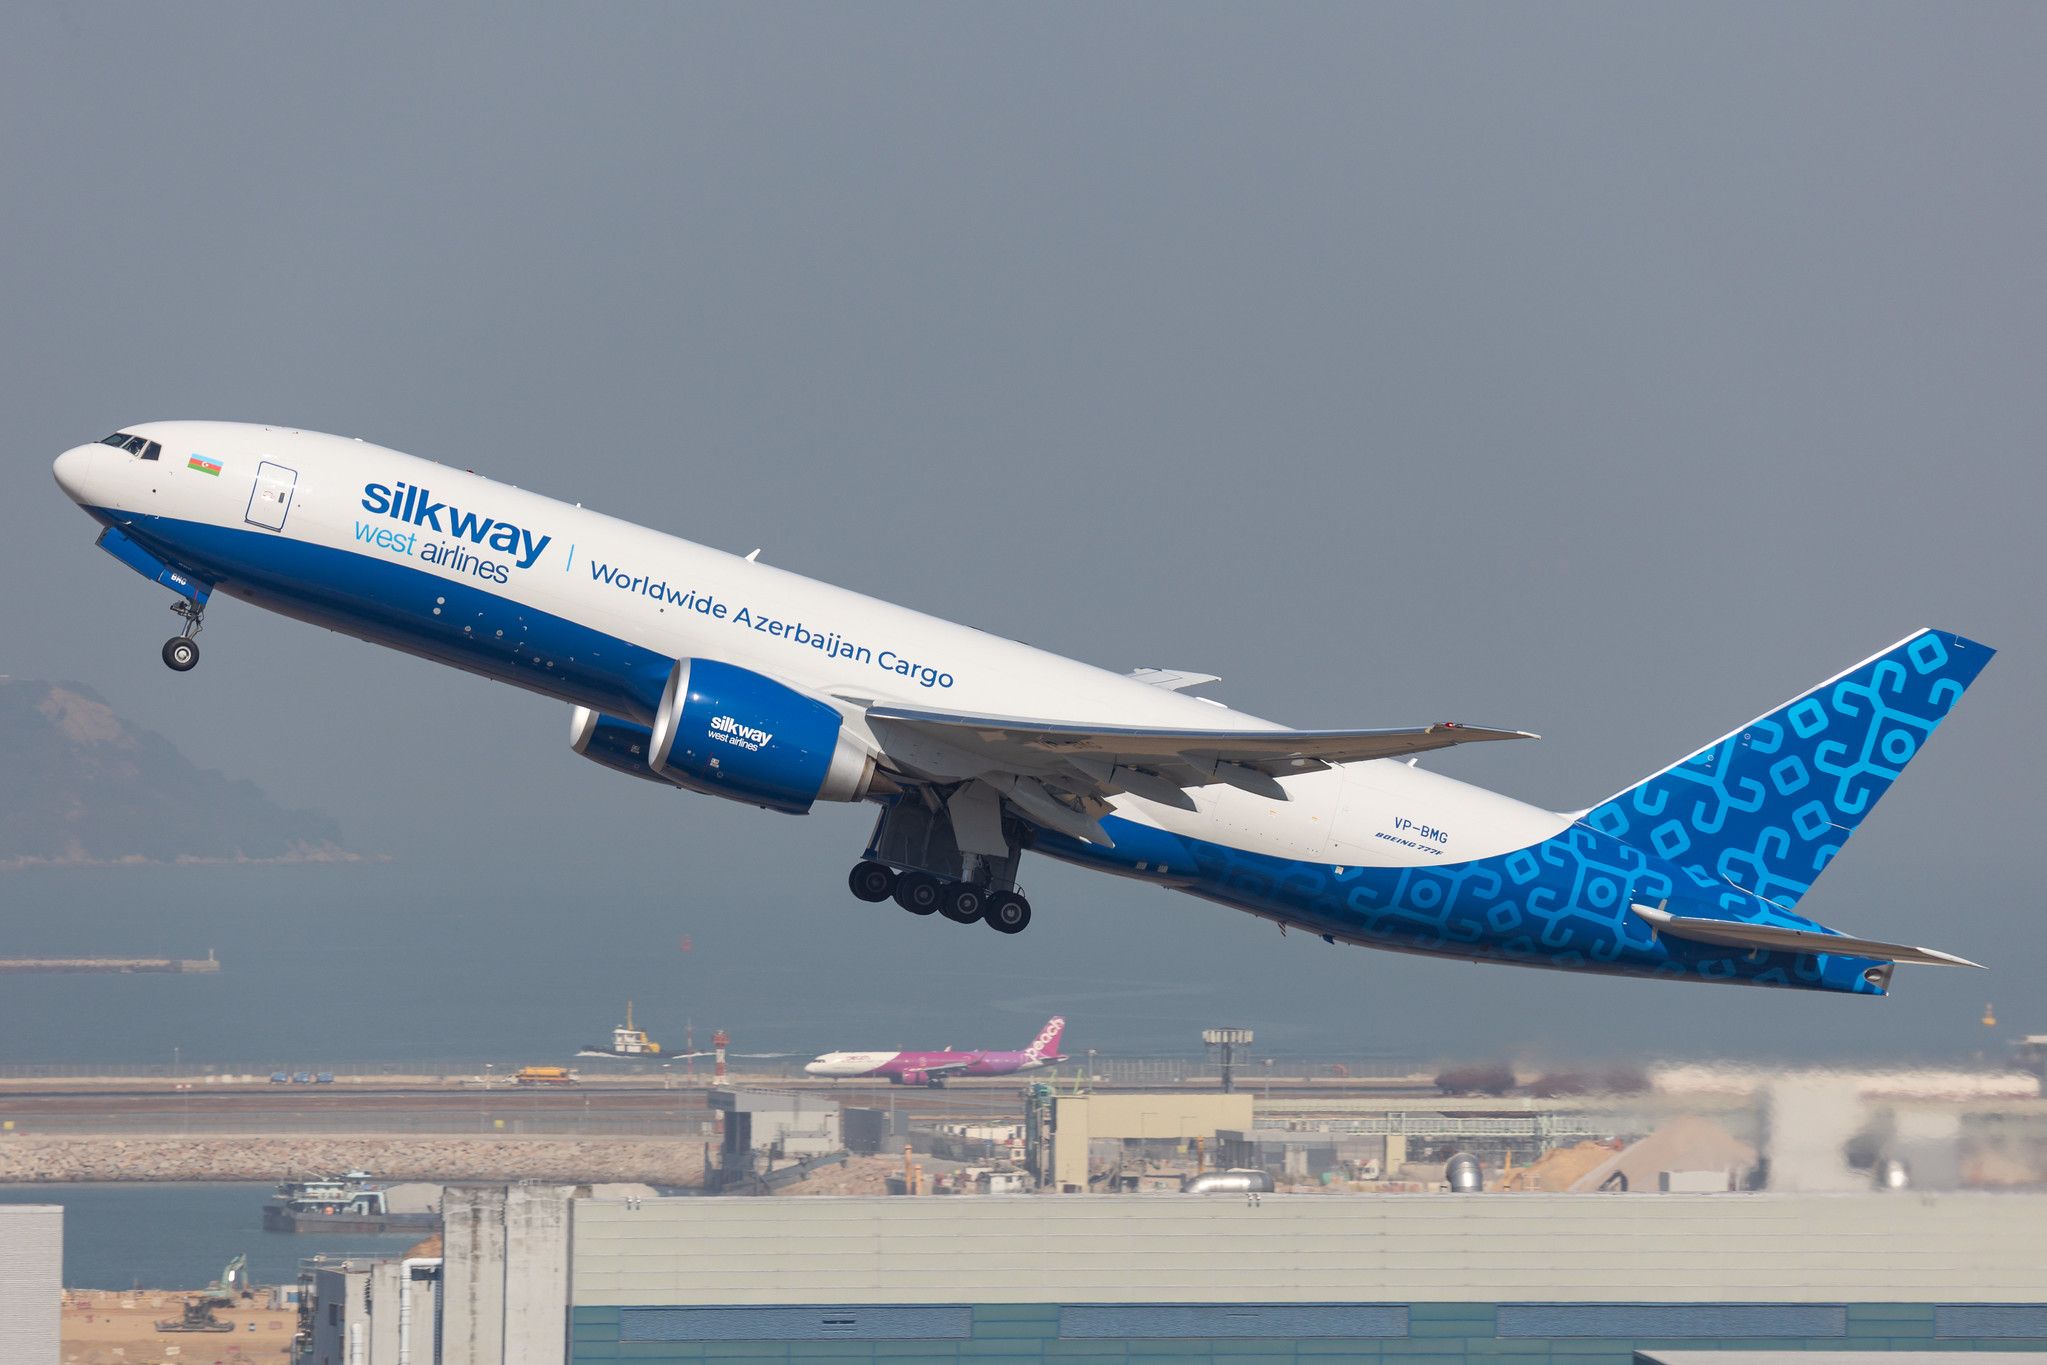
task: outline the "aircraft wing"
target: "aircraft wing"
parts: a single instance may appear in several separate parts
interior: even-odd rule
[[[966,1061],[958,1061],[923,1067],[914,1068],[926,1076],[941,1075],[967,1070],[972,1063]]]
[[[1676,916],[1661,908],[1632,904],[1630,910],[1660,934],[1696,942],[1745,948],[1810,953],[1826,953],[1914,964],[1977,967],[1983,966],[1965,958],[1926,948],[1865,939],[1839,934],[1712,918]]]
[[[1525,732],[1447,723],[1403,729],[1297,730],[1283,728],[1189,729],[1079,724],[878,705],[867,710],[867,719],[890,753],[935,776],[986,780],[1031,818],[1094,843],[1108,843],[1089,804],[1120,791],[1190,810],[1195,805],[1184,789],[1224,783],[1276,800],[1288,799],[1276,778],[1349,762],[1402,757],[1464,743],[1537,737]]]
[[[1220,681],[1220,676],[1186,670],[1151,668],[1147,667],[1134,670],[1125,676],[1166,691],[1179,691]]]

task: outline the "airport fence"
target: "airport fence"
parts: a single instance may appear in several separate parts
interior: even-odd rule
[[[1248,1090],[1271,1080],[1291,1084],[1314,1082],[1378,1082],[1388,1084],[1429,1084],[1437,1067],[1407,1059],[1263,1058],[1252,1061],[1239,1061],[1233,1068],[1234,1084]],[[1065,1069],[1092,1075],[1096,1083],[1134,1085],[1221,1084],[1221,1064],[1212,1058],[1098,1056],[1090,1058],[1071,1057]]]
[[[1548,1139],[1607,1139],[1638,1130],[1642,1124],[1636,1116],[1618,1113],[1562,1113],[1544,1112],[1507,1116],[1479,1116],[1425,1112],[1296,1122],[1286,1125],[1289,1134],[1347,1136],[1400,1136],[1428,1138],[1528,1137]]]

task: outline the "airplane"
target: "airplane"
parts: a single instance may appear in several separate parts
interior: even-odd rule
[[[1454,745],[1535,738],[1524,731],[1444,723],[1381,729],[1292,729],[1190,693],[1213,676],[1156,667],[1118,674],[666,534],[357,439],[265,425],[181,421],[137,424],[56,457],[59,487],[101,526],[98,545],[171,593],[182,628],[161,651],[172,670],[192,669],[204,612],[215,593],[535,692],[568,706],[572,752],[621,774],[790,814],[821,803],[875,802],[880,813],[848,884],[857,898],[1015,935],[1032,921],[1017,875],[1025,851],[1221,903],[1334,944],[1600,974],[1884,995],[1897,963],[1977,966],[1950,953],[1845,934],[1798,913],[1801,899],[1993,656],[1993,649],[1947,630],[1922,629],[1587,809],[1550,811],[1415,766],[1418,756]]]
[[[1027,1047],[1018,1051],[847,1052],[829,1052],[804,1065],[808,1075],[839,1079],[884,1076],[891,1084],[941,1087],[946,1079],[958,1076],[1004,1076],[1037,1069],[1067,1060],[1057,1052],[1065,1022],[1062,1017],[1053,1017]]]

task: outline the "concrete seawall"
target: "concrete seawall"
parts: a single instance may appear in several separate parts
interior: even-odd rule
[[[649,1138],[570,1139],[505,1137],[311,1137],[285,1136],[158,1138],[116,1136],[42,1137],[0,1137],[0,1182],[201,1181],[274,1181],[365,1169],[384,1179],[433,1181],[540,1180],[566,1183],[633,1182],[668,1185],[696,1185],[702,1176],[702,1142]]]
[[[210,953],[207,959],[123,958],[90,958],[0,959],[0,974],[63,973],[216,973],[220,971],[220,963]]]

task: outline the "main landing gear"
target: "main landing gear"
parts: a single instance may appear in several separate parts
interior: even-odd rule
[[[849,873],[849,885],[855,897],[874,904],[891,898],[915,916],[939,915],[961,925],[979,921],[1004,934],[1021,933],[1031,921],[1031,905],[1015,890],[1019,856],[1029,837],[1029,829],[1004,811],[998,792],[971,781],[942,793],[926,788],[905,793],[885,803],[863,860]]]
[[[202,627],[203,609],[187,600],[180,600],[172,605],[172,611],[181,618],[184,624],[180,634],[166,641],[162,648],[162,659],[173,671],[184,672],[191,670],[199,660],[199,649],[194,638]]]
[[[946,880],[918,870],[898,874],[886,864],[869,860],[857,864],[849,875],[849,885],[855,897],[873,904],[892,898],[908,912],[924,917],[936,913],[956,923],[969,924],[979,921],[1004,934],[1021,933],[1031,922],[1031,910],[1027,899],[1013,891],[997,891],[970,882]]]

